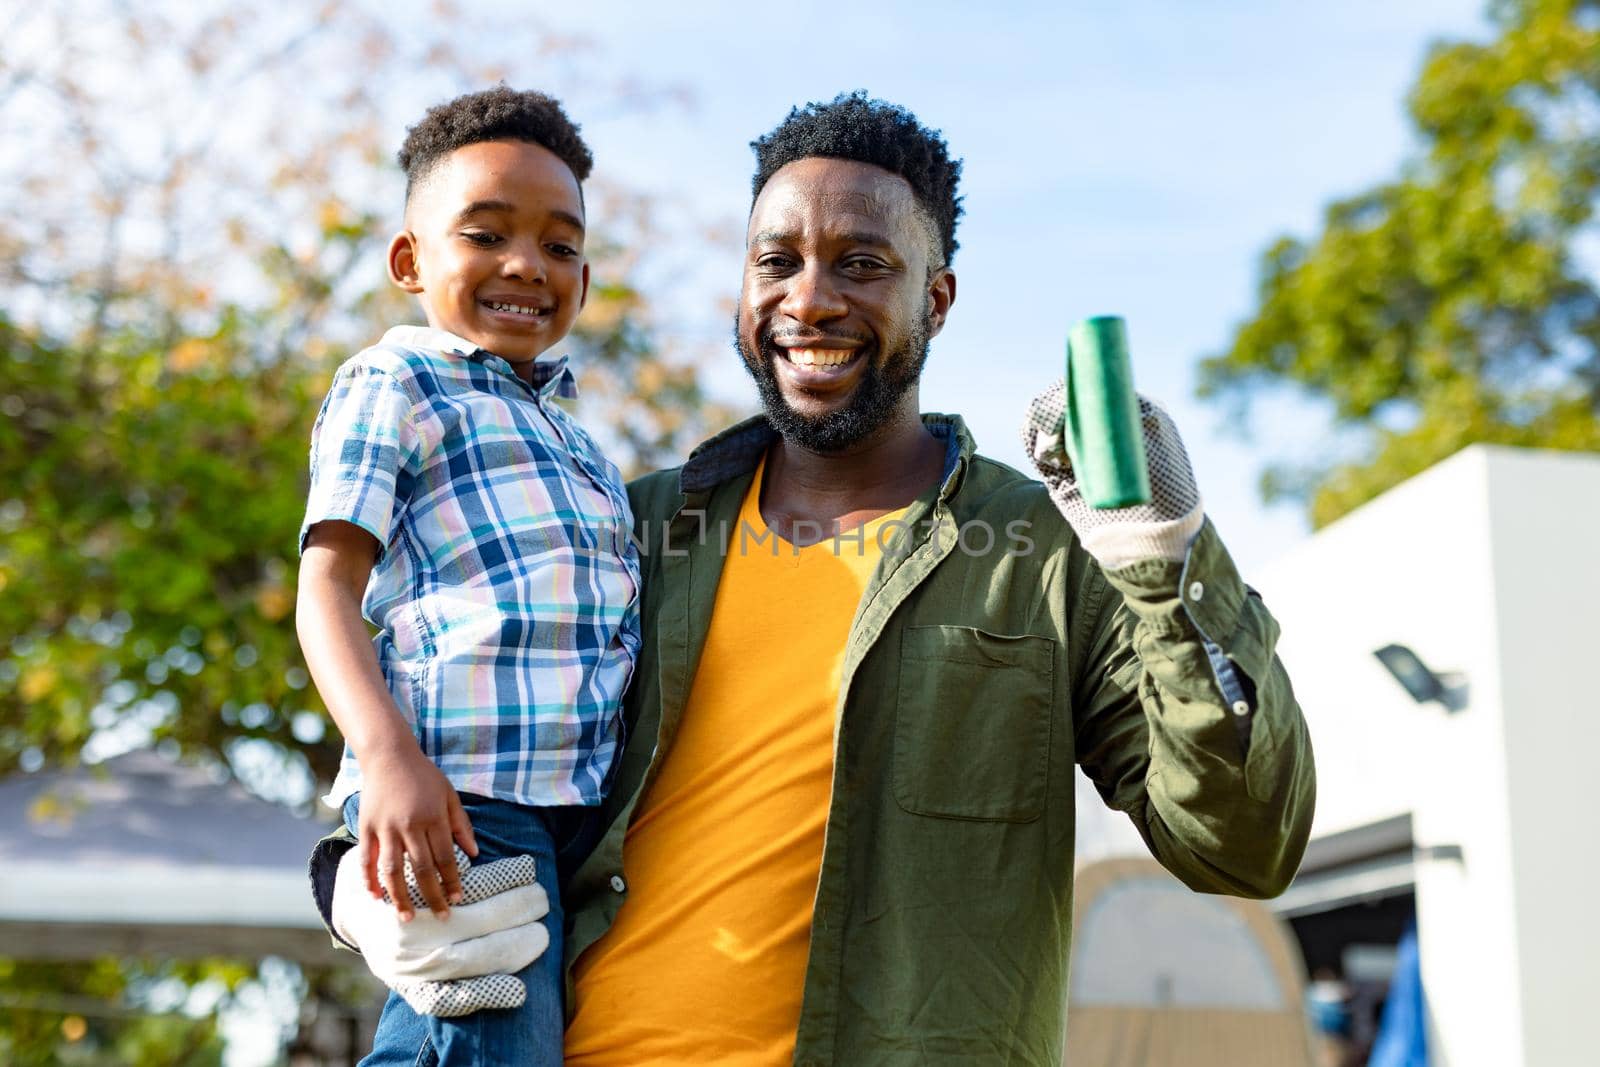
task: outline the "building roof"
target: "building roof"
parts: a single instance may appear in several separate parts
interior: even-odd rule
[[[73,958],[116,952],[149,952],[167,955],[274,954],[325,960],[329,951],[312,903],[305,872],[311,846],[329,826],[253,796],[233,781],[219,781],[205,770],[142,750],[88,767],[13,776],[0,782],[0,928],[8,953],[36,958]]]

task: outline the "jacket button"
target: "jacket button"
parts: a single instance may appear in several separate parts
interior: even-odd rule
[[[1189,586],[1188,591],[1190,599],[1197,602],[1203,599],[1204,591],[1204,585],[1199,581],[1195,581]]]
[[[1249,714],[1251,709],[1247,702],[1241,700],[1232,703],[1232,710],[1234,714],[1241,717]]]
[[[617,893],[623,893],[626,889],[626,883],[620,874],[614,874],[609,880],[610,887]]]

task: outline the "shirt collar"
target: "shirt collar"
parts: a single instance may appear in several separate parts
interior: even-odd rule
[[[409,348],[429,349],[473,360],[512,376],[516,376],[509,362],[472,342],[447,331],[427,326],[403,325],[389,328],[382,342]],[[569,367],[569,357],[564,355],[553,360],[541,359],[534,363],[532,387],[543,398],[554,396],[565,399],[575,399],[578,395],[576,380]]]
[[[713,436],[694,449],[680,471],[680,489],[685,494],[705,492],[734,478],[753,471],[778,435],[764,415],[755,415]],[[945,499],[953,492],[958,480],[958,472],[975,452],[975,442],[960,416],[925,412],[921,417],[926,428],[947,446],[940,496]]]

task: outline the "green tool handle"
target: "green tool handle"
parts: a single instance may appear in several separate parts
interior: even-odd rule
[[[1118,508],[1148,503],[1151,495],[1137,398],[1133,387],[1124,320],[1119,316],[1095,316],[1073,325],[1068,336],[1066,363],[1065,445],[1084,499],[1090,506],[1101,509]]]

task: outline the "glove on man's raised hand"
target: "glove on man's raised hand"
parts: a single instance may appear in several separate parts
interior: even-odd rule
[[[1178,432],[1164,409],[1143,397],[1138,398],[1151,492],[1150,504],[1104,510],[1093,508],[1084,500],[1064,446],[1065,385],[1058,381],[1033,401],[1022,429],[1023,445],[1039,473],[1051,497],[1085,548],[1106,569],[1116,569],[1143,559],[1185,560],[1188,546],[1203,524],[1204,512],[1190,463]]]
[[[534,857],[522,855],[475,866],[458,847],[455,858],[462,876],[463,904],[453,906],[446,922],[433,916],[421,896],[408,861],[404,874],[416,912],[412,920],[401,924],[391,901],[372,897],[365,885],[361,847],[350,849],[339,861],[330,911],[335,933],[362,952],[371,972],[400,995],[419,1013],[452,1018],[485,1009],[518,1007],[526,1000],[526,986],[514,975],[548,949],[550,935],[541,921],[549,911],[548,895],[537,883]]]

